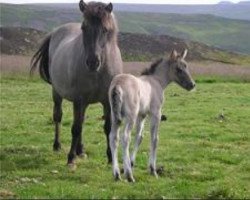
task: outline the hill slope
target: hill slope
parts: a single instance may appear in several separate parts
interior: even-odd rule
[[[121,32],[138,33],[160,35],[168,35],[176,37],[201,42],[203,43],[232,51],[250,54],[250,21],[234,20],[208,15],[203,15],[191,14],[193,15],[175,14],[137,13],[129,12],[117,12],[116,14]],[[29,27],[40,30],[49,31],[59,25],[69,22],[81,22],[81,16],[76,4],[69,4],[67,8],[64,4],[55,5],[57,4],[21,5],[1,4],[1,26],[12,26]]]
[[[140,34],[124,33],[120,33],[118,40],[121,51],[122,52],[123,60],[130,61],[148,61],[170,53],[174,49],[180,51],[186,48],[189,50],[188,59],[191,60],[210,60],[229,63],[246,64],[246,63],[250,64],[250,58],[246,56],[239,55],[234,53],[226,52],[216,48],[199,43],[187,41],[180,39],[168,36],[163,35],[159,36]],[[39,48],[38,47],[44,37],[46,33],[36,30],[28,28],[0,27],[0,33],[1,41],[0,39],[1,51],[2,54],[16,55],[29,55]]]
[[[155,4],[151,5],[145,4],[116,4],[116,10],[118,11],[133,12],[138,12],[159,13],[166,13],[187,14],[210,14],[222,17],[233,19],[250,20],[250,1],[246,1],[244,2],[240,2],[237,4],[232,3],[230,4],[226,4],[204,5],[172,5],[174,4],[168,5],[159,5]]]

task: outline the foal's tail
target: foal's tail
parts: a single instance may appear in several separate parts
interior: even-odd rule
[[[121,124],[122,120],[122,90],[120,86],[116,86],[111,90],[110,95],[110,101],[112,113],[113,116],[116,124],[119,125]]]
[[[32,75],[35,69],[37,68],[39,62],[39,72],[42,79],[50,84],[51,84],[51,81],[49,71],[49,48],[51,37],[51,33],[49,36],[48,34],[39,48],[33,56],[31,60],[31,65],[30,74]]]

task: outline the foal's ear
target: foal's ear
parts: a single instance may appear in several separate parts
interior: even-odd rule
[[[79,8],[81,12],[84,12],[87,6],[87,4],[82,0],[80,0],[79,4]]]
[[[185,59],[186,55],[187,57],[188,50],[186,48],[181,54],[181,58],[184,59]]]
[[[178,55],[176,50],[174,48],[170,55],[170,60],[175,61],[177,59]]]
[[[113,7],[112,3],[109,3],[105,8],[106,11],[110,13],[112,12],[113,8]]]

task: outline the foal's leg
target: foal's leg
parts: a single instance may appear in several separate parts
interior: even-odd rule
[[[79,140],[80,139],[81,139],[82,126],[84,118],[85,111],[86,109],[86,105],[85,105],[81,102],[77,101],[79,102],[73,102],[73,109],[74,115],[73,124],[71,130],[72,134],[72,138],[71,147],[68,156],[68,164],[74,164],[74,160],[76,153],[76,148],[78,144]]]
[[[133,167],[135,162],[137,151],[138,153],[138,150],[143,138],[143,134],[142,133],[144,126],[144,121],[145,117],[140,115],[139,114],[136,122],[136,132],[135,141],[134,150],[131,157],[131,166]]]
[[[120,171],[118,161],[118,154],[117,154],[119,142],[119,125],[115,123],[115,121],[113,118],[112,121],[111,131],[109,135],[110,146],[112,155],[112,163],[113,173],[115,180],[121,180]]]
[[[158,177],[156,169],[156,152],[158,140],[158,129],[160,121],[160,117],[161,117],[160,113],[156,114],[152,114],[151,117],[151,146],[150,153],[149,166],[151,174],[157,177]]]
[[[103,104],[104,112],[105,121],[104,128],[105,136],[106,134],[107,148],[106,152],[108,159],[108,163],[112,163],[112,156],[110,147],[109,136],[111,129],[111,109],[108,101],[107,103]]]
[[[55,134],[53,147],[54,151],[58,151],[61,147],[60,138],[60,125],[62,117],[62,97],[53,89],[52,91],[52,95],[54,104],[53,111],[53,119],[55,126]]]
[[[134,124],[135,123],[131,120],[126,119],[126,122],[124,130],[122,143],[123,145],[123,158],[124,172],[125,176],[129,182],[133,182],[135,181],[132,173],[131,163],[129,154],[129,150],[130,138],[131,132]]]

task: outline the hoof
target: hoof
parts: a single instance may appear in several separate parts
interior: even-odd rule
[[[73,172],[76,171],[77,167],[76,164],[72,163],[68,164],[69,171]]]
[[[131,183],[134,183],[135,181],[135,180],[132,175],[128,175],[127,177],[127,181]]]
[[[53,150],[55,151],[59,151],[61,148],[61,144],[59,142],[55,142],[53,145]]]
[[[70,165],[74,164],[75,156],[76,158],[75,154],[68,154],[68,160],[67,164]]]
[[[82,154],[77,155],[79,154],[76,155],[80,158],[81,158],[85,159],[89,157],[88,156],[86,153],[82,153]]]
[[[115,180],[116,181],[121,181],[122,180],[120,175],[121,174],[117,172],[117,174],[116,172],[114,176]]]
[[[156,171],[151,171],[150,174],[156,178],[158,179],[158,175]]]
[[[150,167],[150,173],[151,175],[156,177],[157,179],[158,177],[158,175],[156,169],[151,166]]]
[[[163,175],[164,173],[164,168],[165,167],[161,166],[157,168],[156,171],[159,176]]]
[[[82,143],[81,145],[78,145],[76,149],[76,155],[78,156],[82,156],[80,155],[84,154],[83,147]]]

